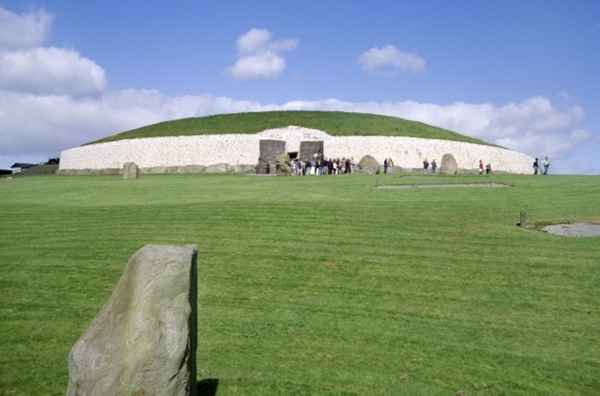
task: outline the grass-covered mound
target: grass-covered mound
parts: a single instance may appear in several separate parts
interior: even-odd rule
[[[0,395],[65,395],[68,351],[109,297],[130,255],[146,243],[199,245],[199,279],[198,378],[218,380],[217,395],[382,395],[430,395],[545,394],[600,394],[600,243],[598,238],[564,238],[516,227],[520,208],[527,208],[530,222],[598,218],[600,196],[599,177],[470,176],[461,178],[392,176],[385,184],[489,181],[513,185],[503,189],[446,189],[379,191],[373,177],[268,177],[161,175],[126,181],[118,177],[37,177],[0,181]]]
[[[489,144],[480,140],[448,130],[432,126],[419,122],[388,116],[358,113],[318,111],[272,111],[261,112],[226,114],[195,118],[188,118],[154,124],[116,134],[94,142],[98,143],[126,139],[152,137],[236,133],[255,133],[272,128],[286,127],[291,125],[321,130],[335,136],[349,136],[353,135],[374,136],[402,136],[459,141],[481,144]]]

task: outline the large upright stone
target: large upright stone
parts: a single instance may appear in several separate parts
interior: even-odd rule
[[[320,158],[322,159],[324,155],[324,141],[301,141],[299,149],[299,159],[303,161],[307,161],[314,160]]]
[[[370,175],[375,175],[379,169],[379,165],[376,159],[370,155],[366,155],[359,161],[358,166],[360,170],[361,173],[364,173]]]
[[[196,395],[197,296],[197,255],[195,246],[170,246],[148,245],[134,254],[129,261],[109,300],[86,331],[74,345],[69,355],[69,375],[68,396],[83,395]]]
[[[123,165],[123,178],[126,179],[137,179],[139,176],[139,170],[138,166],[134,163],[132,162],[128,162]]]
[[[442,174],[449,175],[455,175],[457,172],[458,166],[457,168],[457,163],[453,155],[448,153],[443,155],[441,162],[440,170]]]
[[[275,174],[275,169],[271,170],[272,164],[276,163],[278,157],[286,152],[286,142],[282,140],[259,140],[259,156],[258,163],[256,167],[256,174]]]

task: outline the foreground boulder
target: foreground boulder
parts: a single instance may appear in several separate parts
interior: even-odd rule
[[[457,163],[453,155],[448,153],[444,154],[441,161],[441,165],[440,170],[442,174],[449,175],[455,175],[457,172],[458,168]]]
[[[134,254],[129,261],[109,300],[80,339],[74,345],[69,355],[69,382],[67,395],[194,395],[196,391],[197,271],[195,246],[169,246],[147,245]]]

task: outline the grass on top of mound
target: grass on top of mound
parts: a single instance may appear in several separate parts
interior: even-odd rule
[[[489,143],[448,130],[432,126],[419,122],[389,116],[359,113],[316,111],[273,111],[269,112],[259,112],[215,115],[205,117],[187,118],[154,124],[123,132],[95,141],[90,143],[99,143],[125,139],[170,136],[182,136],[212,134],[243,133],[256,133],[266,129],[286,127],[291,125],[321,130],[335,136],[350,136],[354,135],[369,136],[401,136],[458,141],[489,145]]]

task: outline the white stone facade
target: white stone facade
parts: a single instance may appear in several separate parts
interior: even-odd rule
[[[432,160],[436,159],[439,165],[443,155],[449,153],[454,156],[460,169],[477,169],[480,158],[485,163],[491,163],[493,170],[515,173],[530,173],[533,159],[525,154],[496,147],[455,141],[406,137],[380,136],[332,136],[319,130],[291,126],[283,128],[271,129],[255,134],[227,134],[129,139],[83,146],[66,150],[61,153],[60,170],[107,169],[121,168],[125,162],[133,162],[142,168],[162,167],[207,166],[218,164],[239,165],[257,165],[259,154],[259,141],[265,139],[285,140],[287,152],[298,152],[301,141],[322,140],[324,144],[324,155],[328,158],[352,157],[357,163],[364,155],[371,155],[381,163],[387,158],[392,158],[396,166],[407,168],[420,168],[424,159]]]

